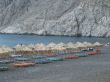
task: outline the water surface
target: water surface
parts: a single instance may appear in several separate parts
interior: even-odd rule
[[[110,38],[103,38],[89,37],[76,37],[62,36],[45,36],[31,35],[23,35],[9,34],[0,34],[0,45],[15,46],[17,44],[29,44],[33,43],[31,44],[42,43],[47,44],[51,42],[59,43],[60,42],[65,42],[63,43],[71,42],[75,42],[80,41],[81,42],[88,41],[93,43],[94,42],[98,41],[102,43],[105,43],[110,42]]]

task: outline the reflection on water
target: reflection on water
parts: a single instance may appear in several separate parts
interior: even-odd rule
[[[103,38],[89,37],[75,37],[61,36],[44,36],[30,35],[23,35],[9,34],[0,34],[0,45],[1,45],[15,46],[17,44],[28,44],[33,43],[31,44],[39,43],[43,43],[48,44],[49,42],[53,42],[57,43],[62,42],[66,43],[72,41],[73,42],[77,42],[78,41],[82,42],[86,41],[93,42],[100,41],[98,42],[105,43],[110,42],[110,38]]]

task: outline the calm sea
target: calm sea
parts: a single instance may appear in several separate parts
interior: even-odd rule
[[[110,42],[110,38],[103,38],[89,37],[76,37],[62,36],[45,36],[31,35],[23,35],[9,34],[0,34],[0,45],[14,46],[18,44],[29,44],[33,43],[31,44],[42,43],[47,44],[51,42],[57,43],[62,42],[66,43],[69,42],[78,42],[76,41],[82,42],[86,41],[91,42],[92,42],[92,43],[97,41],[103,43],[105,43]]]

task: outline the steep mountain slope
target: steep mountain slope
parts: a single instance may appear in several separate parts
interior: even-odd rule
[[[40,35],[66,35],[73,36],[71,35],[79,36],[77,35],[88,36],[97,36],[106,37],[110,36],[110,0],[0,0],[0,32],[3,33],[34,33]]]

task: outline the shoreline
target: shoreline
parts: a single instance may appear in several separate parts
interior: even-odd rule
[[[70,35],[55,35],[49,34],[45,35],[41,34],[41,35],[33,33],[0,33],[0,35],[30,35],[43,36],[54,36],[67,37],[75,37],[79,38],[82,37],[95,38],[110,38],[110,37],[105,37],[101,36],[103,37],[99,36],[82,36]]]

